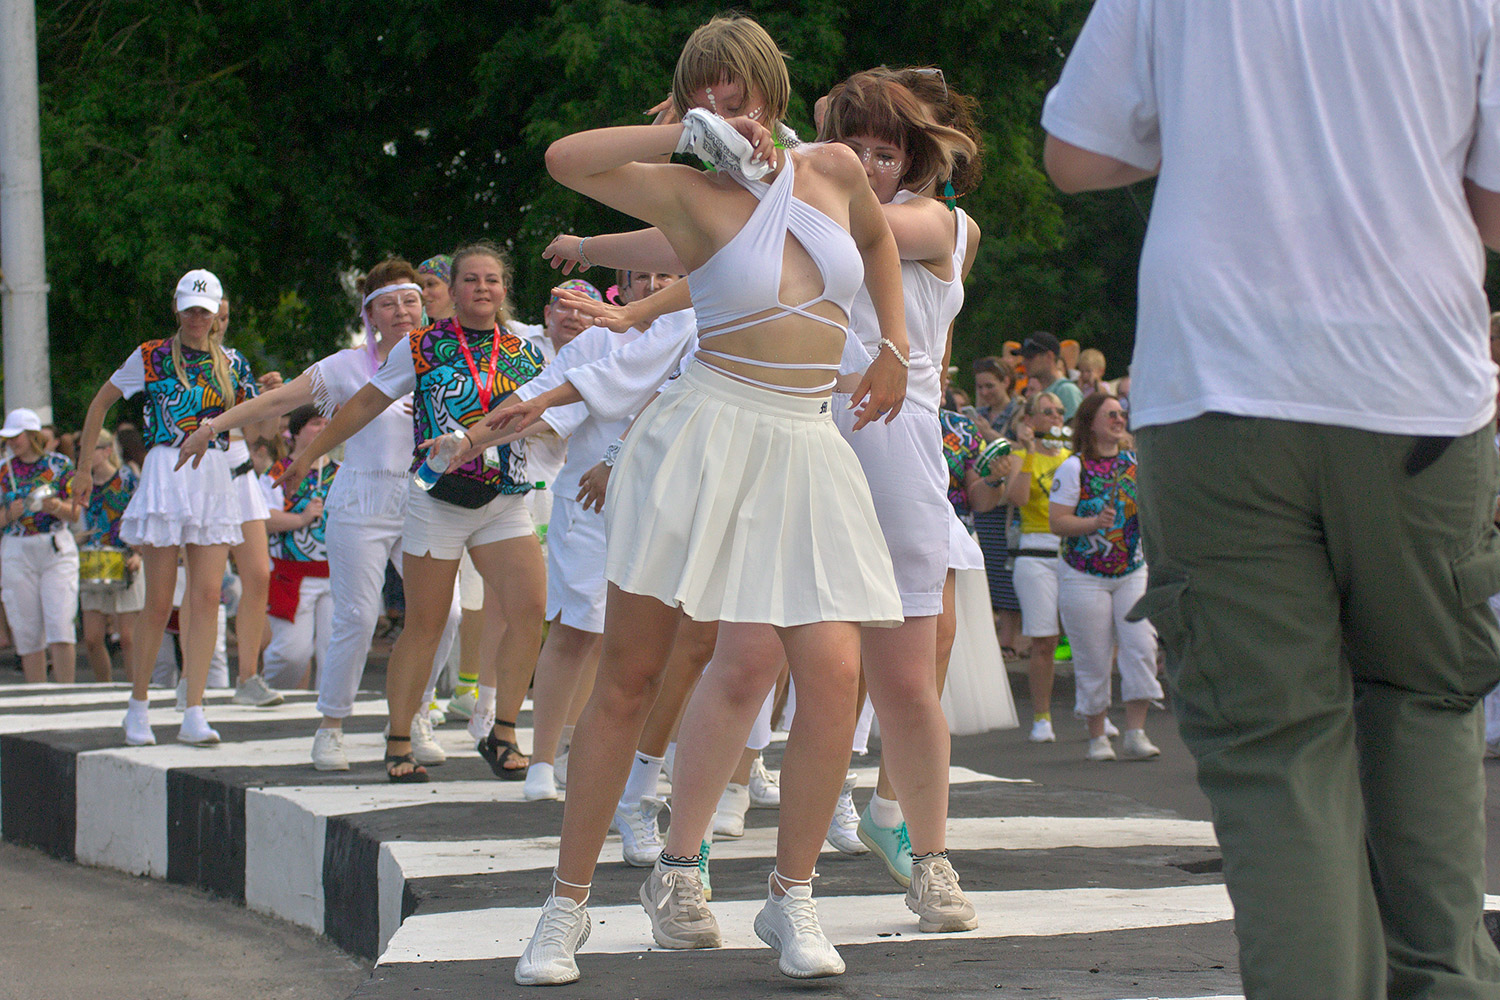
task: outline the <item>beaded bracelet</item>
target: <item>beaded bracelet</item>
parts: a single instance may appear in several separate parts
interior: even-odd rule
[[[905,368],[909,369],[910,365],[909,360],[903,356],[894,343],[889,338],[881,338],[879,342],[879,346],[888,348],[898,362]]]
[[[586,268],[590,268],[594,265],[588,259],[584,253],[584,244],[589,237],[585,236],[580,239],[576,252],[579,262]]]

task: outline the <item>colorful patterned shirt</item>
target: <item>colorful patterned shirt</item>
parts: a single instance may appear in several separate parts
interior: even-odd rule
[[[939,414],[943,432],[943,452],[949,471],[948,497],[958,516],[967,524],[972,525],[973,512],[970,508],[965,487],[968,472],[973,468],[984,442],[975,425],[969,418],[959,413],[944,409]]]
[[[181,345],[187,385],[178,376],[172,358],[173,337],[144,343],[109,379],[128,398],[143,391],[147,394],[144,435],[148,448],[160,445],[179,446],[196,430],[202,420],[217,416],[236,403],[258,395],[259,390],[248,362],[236,351],[225,348],[235,386],[235,399],[226,401],[214,376],[212,354]],[[213,445],[222,451],[228,449],[228,434],[220,433]]]
[[[33,463],[25,462],[15,456],[8,458],[0,469],[0,503],[7,507],[17,499],[25,500],[37,489],[44,486],[54,487],[60,499],[64,496],[64,488],[75,467],[65,456],[55,452],[45,452]],[[4,534],[19,537],[53,532],[63,528],[63,522],[49,513],[28,511],[5,527]]]
[[[95,485],[88,505],[82,517],[86,530],[81,543],[88,548],[100,546],[129,552],[131,547],[122,541],[119,534],[121,520],[128,504],[139,483],[139,476],[126,464],[106,483]]]
[[[1086,460],[1079,456],[1072,457],[1057,470],[1052,487],[1051,502],[1071,508],[1078,517],[1094,517],[1109,501],[1116,507],[1114,524],[1107,530],[1063,539],[1062,558],[1072,568],[1095,576],[1121,577],[1143,566],[1136,496],[1136,460],[1133,453],[1126,451],[1112,457]]]
[[[269,506],[277,507],[288,513],[302,513],[314,499],[324,500],[339,468],[337,463],[328,462],[321,469],[315,468],[289,492],[284,486],[275,485],[275,480],[290,466],[292,459],[288,456],[273,464],[261,478],[261,485]],[[293,531],[272,533],[269,537],[270,553],[274,558],[294,562],[326,562],[328,557],[325,537],[327,511],[315,521]]]
[[[413,431],[415,444],[477,423],[486,412],[502,404],[514,390],[541,372],[546,362],[536,349],[506,329],[479,331],[462,329],[454,319],[446,319],[408,334],[409,350],[393,349],[370,383],[394,400],[413,392]],[[480,456],[450,471],[449,475],[481,483],[503,494],[523,494],[532,488],[527,474],[524,439],[499,448],[500,468],[490,468]],[[493,370],[488,405],[483,404],[469,360],[482,379]],[[411,469],[415,470],[426,456],[415,449]],[[468,358],[460,346],[460,335],[468,347]]]

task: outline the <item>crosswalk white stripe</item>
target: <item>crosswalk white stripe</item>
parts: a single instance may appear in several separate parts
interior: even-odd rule
[[[973,892],[968,894],[980,918],[978,930],[961,934],[920,935],[900,893],[862,897],[830,896],[816,899],[824,933],[838,946],[894,942],[893,933],[921,940],[1038,937],[1208,923],[1231,919],[1232,909],[1225,887],[1215,884],[1143,889],[1091,888]],[[398,929],[378,963],[492,960],[518,957],[534,929],[539,911],[534,908],[500,908],[412,915]],[[589,907],[594,929],[580,957],[585,965],[589,953],[636,953],[656,950],[645,915],[638,905]],[[763,904],[761,900],[713,903],[727,949],[765,948],[752,934],[753,919]]]
[[[0,714],[0,735],[58,730],[118,729],[122,726],[126,705],[123,696],[113,706],[96,710],[62,713]],[[313,702],[290,703],[267,708],[215,703],[211,699],[205,709],[210,726],[225,723],[317,720],[323,718]],[[173,707],[175,696],[169,696],[159,704],[152,703],[151,719],[159,740],[172,740],[182,717]],[[355,702],[353,716],[364,718],[385,716],[387,712],[384,701]],[[304,741],[310,754],[311,729]]]

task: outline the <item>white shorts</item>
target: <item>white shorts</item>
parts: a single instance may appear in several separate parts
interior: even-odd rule
[[[96,590],[80,588],[79,600],[81,610],[87,612],[96,612],[108,615],[138,613],[143,609],[145,596],[144,570],[138,570],[133,575],[131,582],[127,587],[121,590]]]
[[[78,608],[79,560],[75,540],[67,530],[27,536],[6,535],[0,542],[0,599],[4,605],[16,653],[23,656],[42,651],[51,643],[76,643],[76,620]]]
[[[559,498],[554,502],[547,543],[547,596],[546,621],[560,619],[563,624],[582,631],[603,634],[606,592],[605,567],[607,547],[603,515],[572,500]]]
[[[1015,590],[1021,607],[1022,623],[1022,635],[1026,637],[1049,637],[1060,635],[1058,604],[1058,574],[1059,558],[1020,556],[1015,559],[1013,578]]]
[[[269,513],[264,494],[259,484],[259,478],[253,468],[237,477],[232,472],[250,460],[250,453],[245,441],[241,438],[231,437],[226,455],[234,485],[239,499],[241,515],[241,523],[268,519]]]
[[[522,494],[501,494],[480,508],[470,509],[435,500],[413,483],[409,487],[408,509],[403,531],[402,552],[408,555],[457,560],[466,549],[528,535],[535,531]]]

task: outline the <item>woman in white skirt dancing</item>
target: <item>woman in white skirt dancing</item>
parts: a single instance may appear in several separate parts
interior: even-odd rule
[[[402,566],[400,539],[405,517],[411,458],[410,397],[389,408],[346,442],[344,460],[326,498],[328,555],[333,606],[327,661],[319,663],[318,707],[323,717],[313,741],[312,760],[317,770],[347,770],[349,765],[343,743],[343,720],[351,715],[382,604],[381,594],[387,560]],[[213,420],[213,428],[228,430],[279,416],[311,403],[329,418],[367,382],[396,345],[405,346],[407,335],[420,324],[423,303],[417,273],[405,259],[392,258],[375,265],[367,275],[361,313],[366,332],[366,343],[322,358],[295,379],[235,407]],[[447,757],[435,740],[425,710],[411,716],[412,755],[420,765],[441,764]],[[211,428],[202,427],[183,444],[181,461],[204,454],[214,436]],[[434,672],[445,664],[456,629],[456,609],[450,609],[449,623],[435,656]]]
[[[121,521],[120,538],[141,553],[147,590],[132,667],[132,691],[124,724],[127,745],[155,743],[148,716],[147,689],[155,657],[171,611],[180,548],[184,553],[189,624],[183,644],[187,707],[177,739],[195,745],[217,744],[219,737],[204,718],[202,700],[216,639],[221,588],[229,547],[242,541],[240,506],[226,457],[227,435],[216,435],[213,448],[197,468],[174,471],[179,447],[200,424],[259,391],[248,363],[236,352],[220,347],[211,336],[223,289],[213,273],[199,269],[184,274],[174,293],[178,331],[171,337],[143,343],[96,393],[89,409],[78,448],[91,454],[108,411],[118,399],[145,392],[146,439],[151,446],[136,490]],[[90,495],[93,484],[91,471],[81,469],[75,495]]]
[[[867,273],[888,343],[855,396],[864,423],[899,407],[905,382],[905,339],[895,242],[854,156],[842,146],[787,153],[774,149],[772,132],[786,111],[790,88],[782,56],[764,30],[749,18],[723,16],[702,27],[688,40],[674,75],[673,99],[685,123],[603,129],[565,137],[547,151],[548,171],[570,188],[658,227],[688,272],[701,331],[699,357],[637,420],[617,460],[606,506],[609,543],[605,644],[594,692],[575,733],[561,847],[551,895],[515,973],[519,984],[568,983],[579,976],[574,954],[588,935],[588,885],[676,630],[679,608],[693,619],[773,624],[784,646],[804,700],[827,707],[821,719],[805,714],[789,738],[782,779],[782,826],[768,900],[756,920],[756,933],[780,953],[780,970],[799,979],[840,974],[845,965],[819,928],[810,892],[815,863],[842,782],[853,728],[860,623],[899,623],[900,599],[863,476],[831,420],[829,396],[852,297]],[[695,857],[662,858],[641,891],[644,902],[690,914],[697,941],[712,945],[719,933],[703,901]],[[492,415],[491,425],[529,424],[549,405],[581,399],[572,382]],[[715,175],[659,161],[679,148],[715,160]],[[738,754],[753,722],[753,714],[719,737]],[[738,115],[726,123],[702,107]]]

